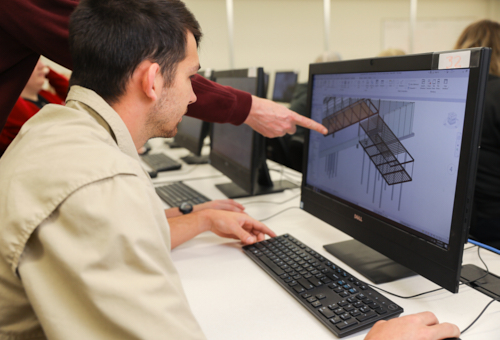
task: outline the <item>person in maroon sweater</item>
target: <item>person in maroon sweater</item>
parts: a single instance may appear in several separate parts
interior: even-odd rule
[[[39,59],[33,72],[10,114],[3,129],[0,134],[0,156],[4,152],[18,133],[24,123],[41,109],[45,105],[50,103],[59,104],[64,104],[69,85],[69,82],[67,78],[50,69]],[[42,88],[47,79],[51,87],[55,90],[55,94],[42,89]]]
[[[0,72],[0,131],[3,127],[8,116],[20,95],[40,56],[43,55],[57,63],[70,69],[72,68],[68,42],[68,27],[70,15],[78,4],[78,0],[9,0],[0,2]],[[294,133],[297,124],[323,133],[328,132],[324,126],[285,108],[285,107],[268,100],[255,97],[245,92],[219,85],[197,75],[192,81],[194,90],[198,98],[197,102],[189,106],[188,115],[211,122],[239,124],[245,123],[266,137],[275,137]]]

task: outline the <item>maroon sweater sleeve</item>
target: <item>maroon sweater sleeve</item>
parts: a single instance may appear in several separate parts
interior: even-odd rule
[[[71,69],[71,61],[68,43],[68,27],[70,15],[78,3],[78,0],[0,0],[0,94],[0,130],[2,129],[9,114],[20,95],[35,66],[38,59],[41,54],[66,67]]]
[[[201,119],[208,122],[227,123],[231,123],[237,125],[242,124],[246,119],[250,111],[252,102],[252,98],[250,94],[227,86],[223,86],[209,80],[197,74],[192,81],[192,85],[198,100],[194,104],[189,105],[187,115]]]
[[[56,72],[51,69],[49,69],[49,73],[47,74],[47,78],[49,82],[49,83],[54,89],[58,97],[62,99],[64,103],[64,101],[67,95],[69,87],[69,80],[64,76]]]
[[[19,97],[37,62],[39,55],[43,55],[65,67],[72,68],[68,42],[68,32],[69,18],[79,0],[0,0],[0,51],[8,51],[8,53],[0,53],[0,130],[2,129],[11,110]],[[237,125],[244,122],[249,113],[252,99],[248,93],[219,85],[197,75],[193,81],[193,87],[198,99],[196,103],[190,105],[188,115],[212,122],[229,122]]]

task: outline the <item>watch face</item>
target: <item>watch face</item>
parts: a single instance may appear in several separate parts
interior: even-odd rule
[[[184,202],[179,206],[179,210],[184,214],[187,214],[193,211],[193,205],[189,203],[185,202]]]

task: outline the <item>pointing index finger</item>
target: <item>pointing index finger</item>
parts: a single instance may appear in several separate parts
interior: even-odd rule
[[[314,130],[324,135],[328,132],[327,128],[321,124],[309,118],[300,115],[296,113],[295,113],[293,117],[293,120],[296,125],[299,125],[304,127],[310,129]]]

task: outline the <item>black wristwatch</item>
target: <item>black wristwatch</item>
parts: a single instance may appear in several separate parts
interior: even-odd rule
[[[183,202],[179,207],[179,211],[183,214],[187,214],[192,212],[193,210],[193,205],[189,203],[185,202]]]

